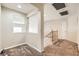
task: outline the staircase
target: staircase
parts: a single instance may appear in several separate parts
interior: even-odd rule
[[[61,40],[58,39],[58,31],[50,31],[52,32],[48,33],[49,34],[45,36],[51,39],[52,39],[52,43],[53,45],[57,45],[60,44]]]

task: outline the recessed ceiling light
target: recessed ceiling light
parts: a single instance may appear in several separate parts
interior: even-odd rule
[[[21,5],[17,5],[18,8],[22,8],[22,6]]]

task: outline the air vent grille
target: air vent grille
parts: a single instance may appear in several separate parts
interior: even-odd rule
[[[68,11],[62,11],[64,12],[60,12],[60,14],[61,16],[68,15]]]
[[[52,5],[54,6],[56,10],[58,10],[66,7],[64,3],[53,3]]]

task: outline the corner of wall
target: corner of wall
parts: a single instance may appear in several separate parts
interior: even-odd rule
[[[1,3],[0,5],[0,52],[1,50]]]

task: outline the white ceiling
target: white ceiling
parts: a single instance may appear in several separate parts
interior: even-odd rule
[[[45,22],[46,20],[59,19],[60,17],[60,16],[53,6],[50,4],[45,4],[44,9],[44,16]]]
[[[45,4],[44,11],[44,19],[45,21],[52,20],[58,20],[62,18],[68,18],[66,17],[77,13],[79,4],[75,3],[66,3],[66,8],[58,10],[55,9],[52,5],[53,4]],[[66,16],[62,16],[58,13],[65,10],[69,10],[68,11],[69,14]]]
[[[28,13],[33,11],[34,10],[38,10],[36,7],[31,4],[27,3],[2,3],[2,6],[7,7],[14,10],[21,12],[25,14],[29,14]],[[18,8],[17,5],[19,5],[23,8]]]
[[[67,16],[62,16],[58,13],[65,10],[68,10],[69,13],[68,16],[70,15],[76,14],[79,9],[78,8],[79,4],[77,3],[66,3],[66,8],[58,10],[58,11],[52,6],[53,5],[48,3],[44,5],[44,19],[45,21],[52,20],[58,20],[65,17],[66,19]],[[37,12],[38,8],[31,4],[27,3],[2,3],[2,6],[7,7],[14,10],[21,12],[25,14],[27,14],[36,10]],[[18,8],[17,6],[18,4],[22,6],[22,8]]]
[[[78,13],[79,7],[79,3],[66,3],[67,9],[69,13],[69,15],[73,15],[77,13]]]

